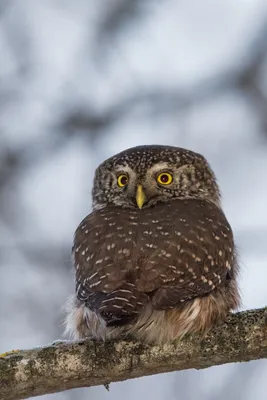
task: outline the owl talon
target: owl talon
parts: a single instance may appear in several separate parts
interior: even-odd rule
[[[57,346],[62,344],[66,344],[70,342],[69,340],[58,339],[58,340],[53,341],[51,344],[51,346]]]

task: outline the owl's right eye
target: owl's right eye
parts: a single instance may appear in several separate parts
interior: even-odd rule
[[[128,176],[124,174],[122,174],[118,176],[117,181],[119,187],[123,187],[127,185],[128,183]]]

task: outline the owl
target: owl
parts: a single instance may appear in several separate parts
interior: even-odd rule
[[[203,155],[178,147],[153,145],[130,148],[106,160],[96,169],[92,194],[93,211],[80,223],[75,233],[73,251],[76,281],[76,293],[69,301],[67,308],[66,329],[74,339],[90,338],[96,340],[106,340],[130,336],[146,342],[159,343],[171,342],[193,332],[203,335],[230,312],[239,306],[240,299],[237,281],[238,267],[232,230],[222,210],[220,199],[220,191],[213,172]]]

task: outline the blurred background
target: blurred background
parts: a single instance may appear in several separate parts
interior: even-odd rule
[[[46,344],[62,336],[63,304],[74,288],[70,255],[73,233],[80,220],[90,211],[92,181],[95,167],[106,158],[128,147],[143,144],[166,144],[189,148],[205,155],[215,171],[222,189],[224,210],[234,230],[241,257],[242,272],[240,282],[243,295],[243,309],[267,305],[267,245],[267,178],[267,0],[103,0],[78,1],[64,0],[37,1],[0,0],[0,305],[0,352]],[[47,400],[85,400],[145,399],[150,393],[154,400],[225,400],[246,399],[266,400],[267,382],[267,360],[221,366],[201,371],[185,371],[137,379],[111,385],[109,394],[103,387],[80,389],[42,397]]]

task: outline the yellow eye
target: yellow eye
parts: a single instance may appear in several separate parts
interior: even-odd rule
[[[159,174],[157,178],[157,182],[161,184],[162,185],[167,185],[171,184],[173,180],[173,176],[168,172],[163,172]]]
[[[128,183],[128,176],[124,174],[122,174],[118,176],[117,181],[119,187],[123,187],[127,185]]]

